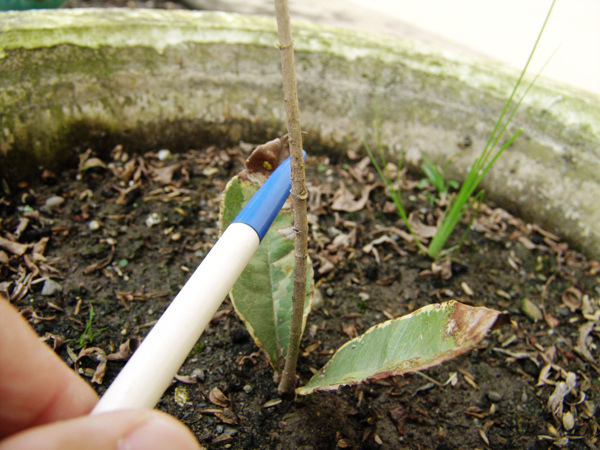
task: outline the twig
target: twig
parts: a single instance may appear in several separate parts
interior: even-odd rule
[[[291,33],[289,10],[287,0],[275,0],[275,6],[277,21],[282,70],[284,97],[286,111],[291,161],[291,174],[292,184],[291,195],[293,203],[295,238],[295,264],[292,312],[288,349],[282,375],[278,389],[280,394],[292,394],[296,386],[296,367],[302,333],[302,328],[306,283],[307,241],[308,232],[307,213],[307,192],[305,186],[305,180],[304,161],[302,151],[302,142],[295,71],[293,45]]]

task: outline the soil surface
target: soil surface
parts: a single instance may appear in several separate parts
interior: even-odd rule
[[[307,166],[311,230],[310,251],[321,301],[317,301],[308,319],[299,362],[299,383],[305,383],[342,343],[380,322],[430,304],[451,299],[510,312],[513,322],[495,331],[471,353],[424,372],[312,395],[292,401],[278,399],[274,373],[226,299],[157,407],[186,422],[206,448],[253,449],[257,448],[310,449],[359,448],[548,448],[554,445],[575,448],[598,448],[600,303],[600,265],[569,249],[567,244],[533,224],[526,224],[501,209],[482,204],[476,214],[470,212],[453,235],[451,246],[468,230],[463,245],[448,258],[434,262],[417,251],[368,160],[349,154],[342,157],[308,157]],[[241,170],[252,145],[229,148],[206,148],[180,153],[154,150],[142,155],[129,154],[124,147],[83,154],[79,166],[60,173],[44,172],[41,179],[23,185],[0,198],[0,234],[4,239],[0,252],[0,290],[28,319],[40,336],[101,395],[123,366],[131,350],[141,341],[218,237],[219,199],[227,181]],[[418,232],[425,237],[438,218],[445,200],[417,176],[400,173],[404,201]]]

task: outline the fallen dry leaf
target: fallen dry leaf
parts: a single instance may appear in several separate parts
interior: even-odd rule
[[[237,417],[231,408],[225,408],[224,410],[217,412],[214,413],[215,416],[224,423],[232,425],[239,423]]]
[[[204,379],[204,371],[201,369],[197,368],[193,370],[191,375],[183,375],[177,374],[175,375],[175,379],[183,383],[188,384],[195,384],[199,381],[203,381]]]
[[[432,262],[431,267],[431,271],[433,275],[443,280],[449,280],[452,276],[452,266],[450,258],[446,258],[441,261]]]
[[[79,362],[82,358],[87,357],[91,357],[91,355],[96,354],[95,358],[99,363],[96,368],[91,381],[93,383],[102,384],[106,371],[107,365],[107,360],[106,353],[101,348],[97,347],[89,347],[82,350],[77,357],[75,361],[75,370],[78,371],[79,367]]]
[[[252,152],[245,162],[245,165],[249,173],[259,173],[265,176],[267,176],[274,170],[289,156],[289,147],[288,136],[284,135],[283,137],[275,139],[257,147]]]
[[[217,387],[215,387],[210,391],[209,395],[209,399],[212,403],[222,407],[228,407],[231,403],[229,398]]]
[[[133,353],[131,342],[131,339],[127,339],[125,342],[120,345],[118,351],[110,354],[106,356],[106,360],[117,361],[126,361],[130,358]]]
[[[572,372],[567,372],[565,381],[562,381],[557,384],[554,391],[550,396],[548,400],[548,407],[552,414],[558,419],[562,419],[563,415],[563,406],[564,398],[575,388],[576,384],[576,375]]]
[[[573,286],[571,286],[563,291],[562,296],[562,303],[573,313],[577,311],[581,307],[582,303],[582,295],[581,291]]]
[[[30,245],[23,244],[16,242],[0,237],[0,248],[18,256],[22,256],[28,249]]]
[[[589,348],[592,344],[590,334],[594,328],[595,325],[594,322],[587,322],[579,327],[579,333],[575,350],[581,355],[588,361],[595,364],[596,362]]]
[[[55,350],[61,347],[65,341],[65,340],[64,336],[50,333],[46,332],[44,336],[41,338],[42,342],[51,342],[52,344],[51,346],[53,350]]]
[[[356,212],[362,210],[366,205],[369,198],[370,192],[380,185],[379,183],[363,186],[360,197],[357,201],[353,195],[348,189],[345,183],[341,182],[338,190],[335,192],[331,208],[336,211],[350,212]]]
[[[428,239],[433,237],[437,233],[438,227],[424,224],[418,217],[414,211],[409,214],[409,223],[414,234],[421,239]]]
[[[355,324],[351,323],[350,324],[346,323],[342,324],[343,331],[350,339],[354,339],[358,336],[358,332]]]
[[[152,166],[151,169],[151,178],[156,182],[163,184],[168,184],[172,183],[174,174],[182,168],[182,163],[177,163],[169,166],[157,168]]]

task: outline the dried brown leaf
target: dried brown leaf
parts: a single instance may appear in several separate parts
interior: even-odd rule
[[[217,387],[215,387],[210,391],[209,395],[209,399],[212,403],[222,407],[227,407],[229,406],[231,402],[229,398]]]
[[[95,358],[99,363],[95,370],[91,382],[98,384],[102,384],[106,372],[107,364],[107,358],[105,352],[101,348],[97,347],[89,347],[82,350],[77,357],[75,361],[75,369],[78,370],[80,360],[85,357],[91,357],[91,355],[95,354]]]
[[[90,169],[94,168],[98,168],[107,169],[107,167],[105,163],[100,159],[95,157],[92,157],[80,162],[79,169],[80,172],[84,172]]]
[[[360,197],[357,201],[354,195],[348,189],[345,183],[341,183],[339,189],[335,192],[331,208],[336,211],[351,212],[356,212],[362,210],[366,205],[371,191],[380,185],[379,183],[363,186]]]
[[[387,236],[381,236],[363,247],[363,251],[366,253],[374,253],[378,264],[381,264],[378,257],[378,253],[374,250],[376,245],[384,244],[388,244],[400,255],[407,255],[408,253],[399,247],[395,241],[391,237]]]
[[[358,332],[355,324],[351,323],[350,324],[346,323],[342,323],[342,327],[343,331],[350,339],[354,339],[358,336]]]
[[[224,423],[228,424],[233,425],[238,423],[238,419],[234,412],[229,408],[225,408],[224,410],[217,412],[214,413],[215,416]]]
[[[566,380],[558,383],[555,388],[554,392],[550,396],[548,400],[548,407],[552,414],[558,419],[562,419],[563,415],[563,402],[565,397],[575,388],[576,384],[576,375],[572,372],[568,372],[566,375]]]
[[[431,267],[431,271],[433,275],[443,280],[449,280],[452,276],[451,262],[450,258],[446,258],[441,261],[436,261],[432,263]]]
[[[0,248],[18,256],[25,254],[29,247],[29,245],[23,244],[16,242],[0,237]]]
[[[252,174],[259,173],[265,176],[267,176],[274,170],[289,156],[289,147],[288,136],[284,135],[283,137],[275,139],[264,144],[256,147],[245,162],[248,173]]]
[[[414,211],[409,214],[409,223],[414,234],[421,239],[428,239],[433,237],[437,233],[438,227],[424,224],[418,217]]]
[[[159,168],[151,166],[151,178],[156,182],[167,185],[172,183],[174,174],[182,168],[182,163],[177,163],[169,166]]]
[[[116,361],[126,361],[130,358],[133,353],[131,346],[131,339],[127,339],[125,342],[120,345],[118,351],[114,353],[107,355],[107,360]]]
[[[33,249],[34,259],[36,255],[38,255],[43,256],[46,250],[47,245],[50,239],[49,237],[42,237],[35,245],[34,243]]]
[[[316,258],[320,261],[320,265],[318,269],[318,274],[323,275],[335,270],[335,266],[330,260],[325,257],[321,255],[316,255]]]
[[[44,342],[51,342],[52,344],[51,346],[53,350],[55,350],[61,347],[65,341],[65,340],[64,336],[50,333],[47,331],[41,340]]]
[[[533,250],[537,248],[537,245],[533,243],[530,239],[525,236],[521,235],[518,239],[518,243],[519,241],[525,248],[529,250]]]
[[[573,286],[571,286],[563,291],[562,296],[562,303],[573,313],[577,311],[581,307],[582,303],[582,295],[581,291]]]
[[[10,258],[7,253],[2,250],[0,250],[0,264],[7,265],[9,264]]]
[[[588,361],[595,364],[596,362],[589,348],[591,341],[590,333],[591,333],[595,326],[594,322],[587,322],[579,327],[579,333],[575,350],[581,355]]]

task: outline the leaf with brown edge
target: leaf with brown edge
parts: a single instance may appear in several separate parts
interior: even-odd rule
[[[496,327],[508,322],[508,315],[485,307],[471,307],[455,301],[450,301],[445,303],[426,306],[408,315],[382,323],[371,328],[362,335],[349,341],[338,350],[324,367],[313,376],[306,385],[297,389],[298,394],[305,395],[320,390],[334,390],[343,385],[351,385],[368,380],[374,380],[422,370],[434,366],[470,351]]]

